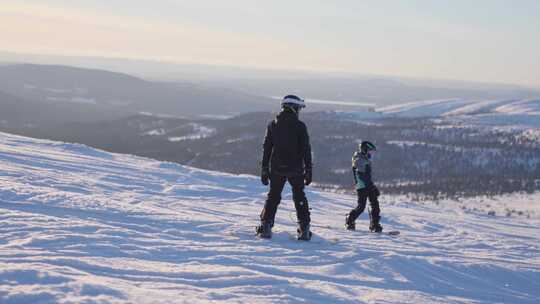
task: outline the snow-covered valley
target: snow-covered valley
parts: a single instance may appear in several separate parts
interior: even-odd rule
[[[381,196],[383,224],[386,230],[401,230],[401,235],[397,237],[367,233],[367,215],[362,215],[357,224],[360,231],[351,233],[342,229],[344,216],[355,203],[355,196],[308,191],[307,195],[312,209],[312,229],[315,234],[311,242],[299,242],[294,239],[295,225],[290,192],[286,194],[277,215],[274,238],[270,240],[257,239],[253,235],[266,190],[257,177],[211,172],[143,158],[100,151],[81,145],[33,139],[0,133],[0,303],[350,303],[540,303],[540,194],[522,195],[516,194],[480,202],[476,199],[452,202],[417,204],[404,197]],[[487,204],[496,211],[495,215],[471,211],[475,204]],[[501,211],[510,208],[522,209],[528,216],[507,216]]]

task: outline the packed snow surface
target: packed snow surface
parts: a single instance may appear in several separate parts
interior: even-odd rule
[[[314,237],[311,242],[296,241],[290,193],[286,193],[278,214],[273,240],[262,240],[253,236],[266,189],[259,184],[258,178],[210,172],[132,156],[107,153],[79,145],[32,139],[0,133],[0,303],[368,303],[540,303],[540,236],[539,195],[509,198],[504,203],[508,205],[521,201],[519,208],[530,208],[528,217],[494,215],[464,211],[453,203],[420,205],[402,198],[381,196],[383,223],[386,230],[401,230],[399,237],[367,233],[367,215],[363,214],[357,223],[358,232],[343,231],[344,214],[356,203],[353,196],[308,191],[312,212]],[[495,199],[490,206],[496,208],[499,202]]]

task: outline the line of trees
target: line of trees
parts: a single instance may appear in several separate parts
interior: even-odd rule
[[[352,187],[351,156],[360,141],[365,139],[375,142],[378,148],[374,158],[374,176],[383,191],[389,193],[416,194],[439,198],[484,195],[494,195],[513,192],[531,192],[540,190],[540,142],[531,137],[523,136],[523,130],[501,131],[494,128],[462,126],[439,120],[392,118],[374,121],[361,121],[348,118],[334,112],[303,113],[302,118],[309,127],[313,153],[315,182],[326,187],[349,191]],[[35,129],[18,129],[9,131],[26,135],[82,143],[115,152],[128,153],[169,161],[173,161],[201,168],[240,174],[258,174],[262,140],[267,122],[274,118],[272,113],[251,113],[224,120],[195,120],[138,115],[129,118],[99,123],[82,123]],[[196,126],[203,126],[215,131],[204,136],[190,136],[197,132]],[[171,141],[170,138],[184,138],[178,141]]]

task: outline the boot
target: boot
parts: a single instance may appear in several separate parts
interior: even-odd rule
[[[375,232],[379,233],[382,232],[383,228],[379,223],[379,222],[378,218],[377,220],[372,220],[370,224],[369,229],[371,232]]]
[[[311,238],[312,234],[310,230],[310,224],[304,224],[300,223],[297,230],[297,239],[300,240],[309,241]]]
[[[349,219],[349,215],[347,215],[345,219],[345,228],[348,230],[354,231],[355,229],[355,223],[353,220],[352,223]]]
[[[261,221],[261,223],[260,225],[256,227],[256,235],[260,237],[261,238],[265,238],[270,239],[272,236],[272,229],[273,223],[270,221]]]

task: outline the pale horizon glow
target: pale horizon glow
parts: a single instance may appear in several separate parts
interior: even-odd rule
[[[131,59],[154,60],[182,63],[237,66],[252,68],[324,71],[489,82],[509,83],[540,88],[540,1],[527,0],[519,1],[490,0],[439,2],[423,0],[399,1],[359,1],[347,0],[325,1],[263,1],[233,0],[224,2],[207,0],[190,1],[174,0],[149,1],[139,0],[94,1],[38,0],[19,1],[5,0],[0,7],[0,38],[3,42],[0,51],[52,55],[115,57]]]

